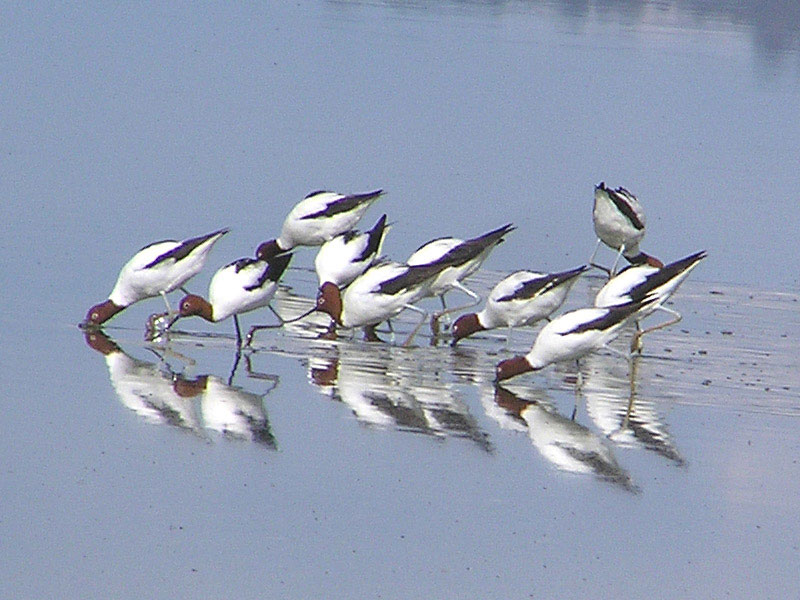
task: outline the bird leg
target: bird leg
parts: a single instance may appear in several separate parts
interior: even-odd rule
[[[235,328],[237,345],[237,349],[241,349],[242,345],[242,336],[239,322],[238,315],[234,314],[233,317]]]
[[[506,338],[505,347],[506,350],[510,350],[514,327],[512,326],[508,326],[507,330],[507,334]]]
[[[164,299],[168,314],[173,312],[166,293],[164,290],[162,290],[159,292],[162,298]]]
[[[267,306],[280,322],[278,324],[266,325],[255,325],[251,327],[246,336],[245,346],[250,347],[255,333],[255,332],[264,329],[280,328],[287,323],[295,321],[306,316],[315,310],[314,309],[295,318],[287,321],[280,315],[276,311],[269,303]]]
[[[625,246],[623,243],[619,248],[613,264],[609,272],[609,278],[613,277],[616,273],[616,268],[619,261],[625,250]]]
[[[410,304],[407,304],[403,307],[421,314],[420,320],[414,329],[402,345],[404,347],[409,347],[413,339],[418,332],[424,322],[427,320],[428,314],[427,312],[417,307]]]
[[[227,381],[227,385],[231,386],[237,369],[241,358],[241,347],[238,345],[235,355],[234,361]]]
[[[376,325],[372,325],[363,327],[365,341],[374,342],[383,342],[378,336],[375,330]]]
[[[431,329],[433,334],[438,336],[438,322],[440,318],[453,312],[470,308],[480,303],[481,297],[477,294],[467,288],[459,282],[455,282],[453,285],[454,289],[458,289],[475,300],[469,304],[448,308],[446,308],[444,300],[444,295],[440,296],[444,310],[434,313],[431,319]]]
[[[646,334],[653,331],[664,328],[679,322],[682,318],[681,314],[673,310],[660,305],[658,309],[673,315],[673,319],[671,319],[658,325],[652,326],[642,330],[638,330],[638,320],[637,323],[637,330],[631,342],[631,352],[637,352],[641,354],[642,345],[641,341],[641,337]]]
[[[607,273],[610,277],[611,273],[610,269],[594,262],[595,257],[599,249],[602,242],[600,238],[598,238],[592,255],[591,256],[589,262],[588,261],[589,266],[594,267]]]

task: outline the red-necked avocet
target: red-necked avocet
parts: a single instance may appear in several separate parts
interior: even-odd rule
[[[663,305],[675,292],[689,274],[707,255],[705,251],[700,251],[660,268],[645,264],[627,267],[607,282],[598,292],[595,299],[595,307],[610,307],[638,301],[649,301],[635,316],[637,330],[631,342],[631,351],[641,351],[641,337],[645,334],[674,324],[681,320],[681,314]],[[639,321],[657,310],[661,310],[673,316],[670,320],[643,330],[639,327]]]
[[[256,252],[257,257],[264,260],[298,246],[318,246],[338,235],[353,229],[373,202],[383,194],[382,189],[366,193],[346,195],[328,191],[316,191],[309,194],[290,211],[283,224],[280,236],[259,245]]]
[[[380,255],[385,234],[387,230],[385,213],[371,229],[363,233],[353,230],[340,234],[322,244],[315,259],[315,267],[320,286],[327,282],[334,283],[340,290],[344,288],[376,262]]]
[[[428,288],[433,280],[441,271],[442,265],[430,265],[412,266],[395,262],[388,261],[374,265],[353,281],[343,292],[335,285],[329,282],[324,283],[320,288],[317,296],[316,309],[329,315],[337,325],[347,328],[364,327],[369,339],[375,339],[374,326],[395,316],[405,309],[413,310],[423,316],[404,344],[410,344],[420,325],[427,316],[427,312],[411,304],[427,294]]]
[[[275,256],[266,261],[250,258],[241,258],[219,269],[210,280],[208,300],[198,295],[187,295],[180,302],[178,315],[174,317],[168,327],[172,326],[177,319],[192,316],[198,316],[210,322],[219,322],[233,315],[238,348],[242,345],[242,336],[237,315],[268,306],[278,288],[278,282],[286,269],[292,257],[290,253]],[[248,338],[252,337],[252,328]]]
[[[209,234],[180,241],[169,240],[152,243],[138,251],[121,269],[116,283],[107,300],[90,308],[82,325],[86,327],[95,327],[99,326],[130,305],[144,299],[161,295],[164,299],[168,311],[172,310],[166,295],[173,290],[180,288],[203,268],[209,253],[216,242],[227,233],[229,229],[222,229]]]
[[[496,381],[501,381],[532,370],[539,370],[553,363],[569,360],[576,360],[589,353],[604,348],[618,335],[623,325],[637,313],[644,305],[640,302],[632,302],[624,305],[606,308],[581,308],[561,315],[543,327],[539,333],[530,351],[525,355],[501,361],[496,368]]]
[[[516,228],[512,225],[508,224],[477,237],[467,240],[449,237],[440,238],[429,241],[414,251],[406,263],[413,266],[430,265],[442,265],[443,269],[434,281],[428,286],[427,295],[441,297],[442,311],[434,314],[431,323],[434,333],[439,318],[445,314],[473,306],[480,302],[480,297],[460,282],[478,270],[493,248],[503,241],[505,235]],[[445,294],[452,289],[458,289],[472,298],[473,302],[467,305],[448,309],[444,299]]]
[[[559,273],[547,274],[528,271],[517,271],[500,281],[490,292],[485,307],[479,313],[469,313],[461,316],[453,323],[453,346],[460,340],[476,332],[502,327],[510,328],[531,325],[542,319],[547,318],[563,304],[569,291],[580,275],[587,270],[587,265]]]
[[[594,251],[588,264],[606,271],[613,275],[620,256],[624,256],[631,264],[641,264],[645,263],[658,267],[664,266],[659,260],[640,251],[639,247],[646,230],[646,221],[643,209],[638,199],[624,187],[613,189],[606,187],[604,181],[595,187],[593,215],[594,230],[598,238]],[[611,268],[607,269],[595,263],[593,263],[601,242],[618,252]]]

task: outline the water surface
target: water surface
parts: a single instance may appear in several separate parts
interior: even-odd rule
[[[798,255],[799,15],[793,3],[723,2],[299,2],[253,7],[165,5],[148,12],[126,7],[15,7],[7,10],[0,92],[4,109],[1,219],[12,226],[0,242],[4,306],[0,369],[5,387],[0,543],[0,595],[11,597],[403,597],[789,597],[796,594],[800,552],[797,420],[800,410],[796,344],[800,330]],[[507,349],[502,334],[486,334],[452,349],[423,335],[410,350],[353,339],[318,340],[322,320],[261,334],[254,349],[236,359],[231,324],[186,323],[170,342],[144,343],[143,323],[164,304],[157,298],[126,310],[106,327],[107,338],[88,339],[74,325],[110,291],[119,268],[136,249],[154,240],[189,236],[231,226],[191,291],[204,290],[212,272],[273,236],[289,207],[312,189],[388,190],[364,222],[386,212],[393,223],[384,251],[400,260],[429,237],[469,237],[511,221],[518,226],[472,282],[481,293],[513,269],[563,270],[586,262],[594,244],[590,215],[593,185],[628,186],[644,202],[649,220],[644,249],[669,261],[703,248],[710,254],[673,299],[684,321],[649,338],[632,371],[613,354],[587,357],[578,393],[572,365],[558,366],[496,388],[491,381],[495,362],[529,347],[536,330],[516,332]],[[289,312],[308,306],[313,293],[312,250],[300,250],[276,305]],[[565,308],[587,305],[601,280],[592,275],[576,285]],[[246,326],[270,318],[267,311],[244,318]]]

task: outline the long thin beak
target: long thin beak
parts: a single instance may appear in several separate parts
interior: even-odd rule
[[[300,315],[291,319],[289,319],[283,320],[283,324],[296,322],[310,315],[316,311],[316,305],[306,312]]]

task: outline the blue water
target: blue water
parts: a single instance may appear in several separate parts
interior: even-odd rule
[[[251,6],[167,4],[156,7],[19,5],[4,9],[0,190],[2,282],[3,488],[0,498],[0,597],[464,598],[469,597],[792,597],[800,564],[797,363],[794,343],[800,333],[798,242],[800,171],[800,9],[791,2],[299,2]],[[316,341],[314,325],[267,333],[236,363],[231,324],[186,323],[187,333],[153,345],[143,342],[143,323],[164,304],[157,298],[122,312],[106,330],[118,347],[109,358],[89,346],[75,326],[89,306],[107,297],[121,265],[145,243],[232,227],[190,289],[204,290],[213,271],[274,236],[289,207],[313,189],[388,191],[364,219],[370,224],[384,211],[393,223],[383,250],[398,260],[433,236],[474,236],[510,221],[518,227],[490,258],[474,285],[482,292],[513,269],[562,270],[586,262],[595,244],[590,217],[594,184],[628,187],[644,204],[649,226],[642,249],[669,261],[706,248],[710,255],[674,298],[683,322],[648,339],[633,378],[614,356],[598,355],[586,364],[584,390],[576,395],[569,365],[524,377],[499,393],[489,381],[495,362],[529,346],[535,332],[520,332],[505,351],[502,336],[484,336],[458,349],[421,344],[410,350],[346,340]],[[288,310],[307,305],[313,290],[313,250],[298,250],[278,301]],[[586,277],[569,297],[568,307],[586,305],[600,280]],[[603,459],[586,468],[564,457],[593,447]]]

